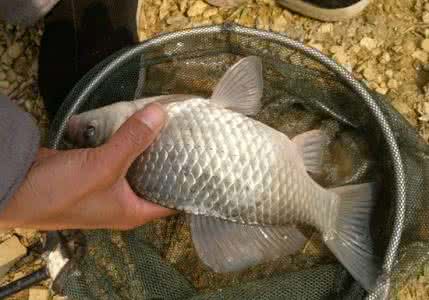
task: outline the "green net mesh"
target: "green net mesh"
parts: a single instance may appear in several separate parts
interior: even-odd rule
[[[236,273],[218,274],[210,271],[197,257],[185,216],[179,215],[155,221],[134,230],[122,232],[104,230],[82,231],[83,254],[74,258],[75,266],[66,276],[64,293],[72,299],[341,299],[377,298],[390,296],[427,259],[428,253],[428,161],[428,147],[411,126],[381,96],[371,93],[362,83],[355,81],[348,72],[320,53],[282,35],[244,28],[234,25],[204,27],[160,36],[109,57],[88,73],[76,86],[67,98],[52,125],[49,144],[55,148],[64,148],[63,135],[67,119],[73,114],[116,102],[160,94],[187,93],[209,96],[217,81],[231,65],[244,56],[257,55],[262,59],[264,68],[264,88],[263,109],[255,118],[291,136],[315,128],[321,128],[329,137],[330,143],[324,154],[324,173],[314,179],[326,187],[377,180],[382,186],[373,215],[371,228],[378,255],[383,258],[383,269],[376,290],[368,295],[338,262],[322,242],[320,234],[310,228],[303,229],[309,239],[302,251],[292,256],[287,256]]]

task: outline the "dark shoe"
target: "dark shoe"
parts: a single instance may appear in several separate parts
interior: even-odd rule
[[[339,21],[352,18],[358,15],[366,8],[369,3],[369,0],[277,0],[279,4],[289,9],[305,16],[324,21]]]

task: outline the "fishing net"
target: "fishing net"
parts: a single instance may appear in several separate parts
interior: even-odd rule
[[[72,299],[319,299],[358,299],[363,298],[376,299],[392,296],[405,280],[423,265],[428,256],[429,219],[428,178],[429,163],[427,146],[405,119],[389,105],[383,97],[370,91],[363,83],[357,81],[344,69],[320,53],[282,35],[227,24],[222,26],[210,26],[163,35],[117,53],[97,65],[74,87],[57,114],[50,132],[50,146],[59,149],[66,148],[63,135],[67,119],[73,114],[116,102],[162,94],[181,93],[196,94],[208,97],[219,79],[230,66],[244,56],[257,55],[262,59],[264,79],[263,109],[255,118],[291,136],[319,127],[330,138],[324,153],[322,175],[313,178],[326,188],[375,180],[381,189],[371,219],[371,231],[377,253],[382,259],[382,274],[378,277],[377,289],[368,295],[336,259],[322,242],[320,234],[311,228],[302,228],[309,241],[299,253],[255,266],[240,272],[221,274],[212,272],[199,259],[193,246],[189,228],[183,214],[155,221],[130,231],[93,230],[80,232],[81,251],[73,259],[73,266],[65,277],[64,293]]]

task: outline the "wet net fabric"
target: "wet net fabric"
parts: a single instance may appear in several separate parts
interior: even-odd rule
[[[257,55],[263,60],[264,86],[263,109],[255,118],[291,136],[319,127],[329,138],[329,143],[324,152],[322,175],[313,178],[327,188],[347,184],[376,181],[380,188],[371,221],[371,231],[377,255],[382,259],[383,267],[376,290],[369,295],[352,278],[321,241],[321,236],[311,228],[302,228],[309,240],[298,254],[259,265],[240,272],[224,274],[213,273],[199,260],[194,249],[186,216],[180,215],[158,220],[134,230],[123,232],[101,230],[81,232],[83,252],[74,259],[75,268],[68,274],[64,292],[72,299],[325,299],[379,299],[393,294],[409,276],[416,272],[428,258],[429,242],[429,199],[428,192],[429,148],[402,116],[392,108],[384,98],[367,90],[363,84],[354,80],[348,72],[321,54],[281,35],[230,25],[205,27],[161,36],[129,49],[125,49],[102,62],[81,80],[67,98],[52,125],[50,143],[55,148],[65,148],[62,138],[67,118],[73,114],[115,102],[162,94],[186,93],[208,97],[219,79],[231,65],[244,56]]]

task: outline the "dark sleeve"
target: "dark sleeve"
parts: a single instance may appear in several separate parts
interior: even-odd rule
[[[33,24],[44,16],[56,5],[59,0],[0,0],[0,19],[8,23],[24,25],[31,25]]]
[[[40,139],[40,134],[35,122],[31,115],[23,111],[6,97],[0,94],[0,209],[2,209],[6,202],[14,193],[22,182],[36,155],[39,147]]]

